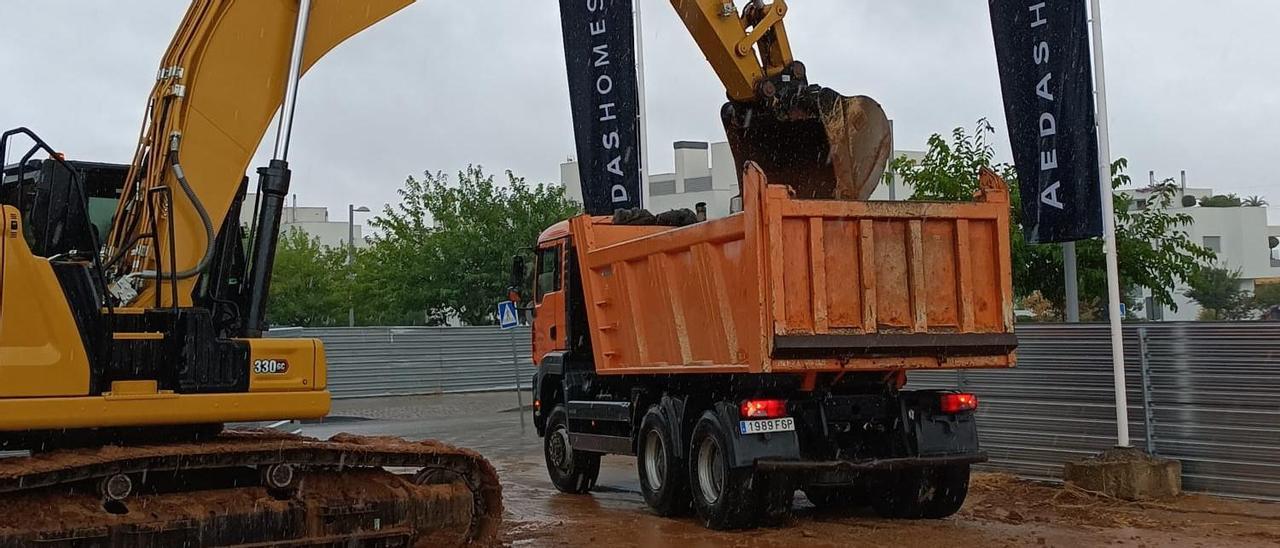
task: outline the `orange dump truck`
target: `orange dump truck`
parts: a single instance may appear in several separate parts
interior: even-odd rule
[[[750,164],[743,171],[741,212],[681,227],[614,224],[608,217],[579,216],[545,230],[537,243],[533,303],[535,419],[552,481],[563,492],[584,493],[594,485],[602,453],[635,455],[645,501],[662,516],[694,510],[712,528],[744,527],[787,514],[797,488],[820,508],[870,504],[882,515],[903,518],[942,517],[957,511],[966,496],[970,464],[984,460],[977,443],[973,394],[903,390],[910,369],[1009,368],[1015,363],[1007,188],[992,172],[981,173],[981,191],[968,203],[843,201],[796,199],[788,186],[769,184],[760,169]],[[525,269],[518,259],[514,276]]]

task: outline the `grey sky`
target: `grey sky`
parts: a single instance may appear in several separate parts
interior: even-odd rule
[[[300,204],[329,206],[333,220],[341,219],[348,201],[377,208],[390,201],[406,176],[428,170],[455,171],[473,162],[495,173],[508,168],[532,181],[555,182],[559,163],[574,152],[556,2],[421,0],[349,41],[321,61],[303,81],[290,159]],[[1280,219],[1280,178],[1271,162],[1280,150],[1280,40],[1274,33],[1280,1],[1103,0],[1113,155],[1128,157],[1134,181],[1144,182],[1150,169],[1163,179],[1186,169],[1190,185],[1270,198],[1273,223]],[[128,161],[157,64],[188,3],[176,0],[71,1],[0,0],[0,19],[6,23],[0,38],[0,126],[28,125],[74,159]],[[1009,157],[986,3],[976,0],[793,0],[787,24],[794,51],[808,66],[812,80],[847,94],[866,94],[880,101],[895,123],[897,147],[921,149],[928,135],[989,118],[998,129],[997,155]],[[671,141],[724,139],[717,115],[725,93],[665,0],[643,0],[651,166],[655,173],[672,169]]]

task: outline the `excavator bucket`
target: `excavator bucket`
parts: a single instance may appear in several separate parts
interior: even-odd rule
[[[828,88],[812,86],[789,98],[776,101],[771,104],[730,102],[721,110],[728,141],[741,175],[741,170],[749,160],[755,162],[775,180],[789,182],[798,198],[821,199],[866,200],[879,182],[892,148],[891,126],[882,108],[876,101],[864,96],[846,97]]]

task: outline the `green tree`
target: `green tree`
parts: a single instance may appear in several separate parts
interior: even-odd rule
[[[579,205],[567,199],[559,185],[531,185],[508,171],[506,184],[499,184],[479,166],[470,166],[457,174],[456,180],[441,172],[427,172],[422,179],[410,177],[399,192],[400,204],[387,207],[369,223],[379,231],[370,248],[357,259],[357,313],[362,323],[401,324],[439,324],[454,316],[469,325],[493,324],[495,303],[504,298],[512,256],[533,245],[540,231],[581,211]]]
[[[1021,202],[1016,172],[1010,164],[993,164],[994,149],[990,141],[995,129],[985,120],[980,120],[972,135],[961,127],[953,130],[949,141],[937,133],[930,137],[925,157],[918,161],[899,156],[891,162],[891,168],[906,183],[915,187],[912,199],[955,201],[969,199],[978,188],[977,174],[980,167],[989,167],[1001,175],[1011,187],[1011,247],[1015,297],[1025,297],[1036,290],[1060,308],[1065,299],[1063,283],[1064,272],[1060,245],[1028,245],[1021,231]],[[1213,252],[1193,243],[1183,228],[1192,222],[1191,215],[1170,213],[1168,209],[1177,189],[1171,184],[1161,184],[1152,189],[1148,207],[1131,211],[1132,199],[1120,193],[1113,193],[1117,224],[1117,244],[1123,299],[1132,311],[1138,289],[1146,288],[1160,301],[1174,306],[1171,288],[1186,281],[1199,266],[1213,260]],[[1092,239],[1076,243],[1081,302],[1106,302],[1105,260],[1101,239]],[[1118,188],[1131,182],[1124,172],[1128,162],[1123,157],[1112,164],[1112,188]]]
[[[1188,280],[1189,289],[1184,292],[1187,297],[1196,301],[1203,308],[1199,319],[1208,320],[1239,320],[1248,318],[1252,315],[1253,299],[1248,292],[1240,288],[1240,270],[1233,271],[1219,267],[1201,267]]]
[[[269,299],[268,314],[270,324],[278,326],[302,326],[307,327],[345,325],[349,284],[345,263],[346,257],[344,250],[322,247],[317,239],[294,227],[280,237],[273,268]]]

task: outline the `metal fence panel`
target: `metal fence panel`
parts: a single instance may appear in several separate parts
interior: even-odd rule
[[[318,338],[324,342],[328,364],[328,387],[335,398],[347,398],[427,394],[512,389],[516,384],[516,372],[512,362],[514,353],[519,365],[520,385],[527,389],[534,371],[531,359],[530,330],[526,327],[502,331],[494,327],[359,327],[355,328],[313,328],[272,330],[271,337]]]
[[[1182,461],[1184,488],[1194,491],[1280,500],[1280,322],[1168,322],[1125,325],[1124,334],[1131,443],[1150,448],[1157,455]],[[1108,325],[1102,324],[1019,324],[1018,367],[1012,370],[912,372],[910,388],[961,388],[979,394],[979,440],[992,459],[985,467],[1043,479],[1060,479],[1063,462],[1097,453],[1115,444],[1114,397]],[[1151,430],[1149,438],[1144,417],[1142,336],[1146,341]]]

